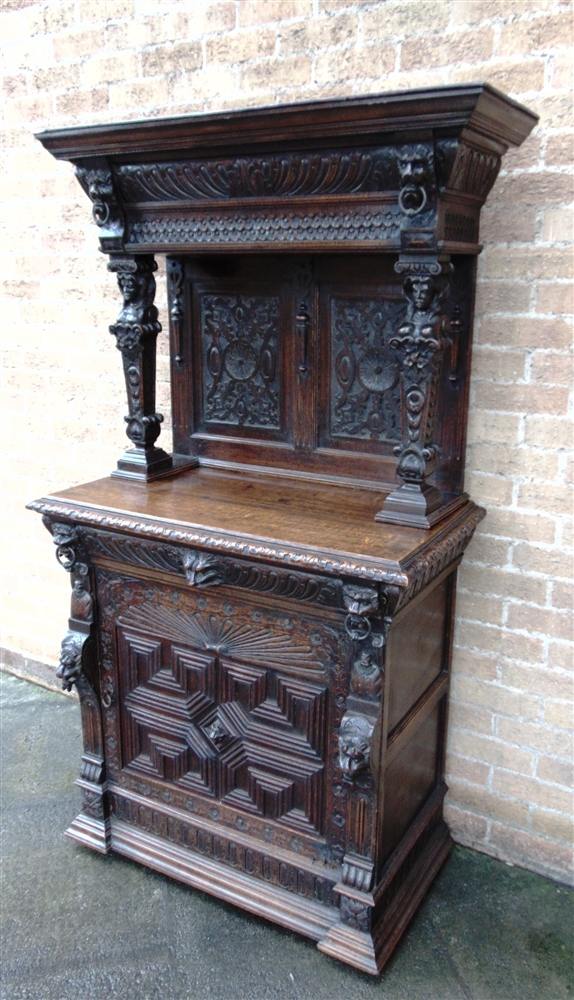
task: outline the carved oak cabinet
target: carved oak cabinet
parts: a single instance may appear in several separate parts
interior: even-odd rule
[[[456,567],[483,513],[462,490],[479,213],[508,147],[521,144],[536,122],[536,116],[485,84],[235,112],[50,131],[38,138],[56,157],[73,161],[120,289],[121,311],[110,329],[122,359],[128,399],[128,448],[110,477],[31,503],[43,516],[72,585],[71,614],[58,669],[65,688],[77,685],[85,742],[79,778],[83,806],[67,834],[97,852],[115,851],[312,938],[324,952],[373,974],[383,966],[452,845],[443,817],[445,736]],[[156,446],[162,418],[155,410],[155,343],[160,327],[154,302],[156,254],[167,255],[174,455]]]

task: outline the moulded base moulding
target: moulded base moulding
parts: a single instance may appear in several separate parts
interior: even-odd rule
[[[108,854],[111,848],[111,833],[110,820],[97,820],[81,812],[64,833],[65,835],[83,845],[102,854]]]
[[[338,918],[338,910],[299,897],[274,886],[266,885],[252,879],[248,876],[221,866],[211,859],[193,854],[156,836],[137,830],[120,820],[112,819],[112,836],[111,845],[113,850],[153,869],[310,938],[320,940]]]

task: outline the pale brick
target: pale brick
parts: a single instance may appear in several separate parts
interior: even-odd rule
[[[499,443],[512,445],[519,443],[521,432],[521,418],[517,416],[512,416],[487,412],[481,412],[472,408],[468,423],[468,439],[474,442]]]
[[[566,758],[572,749],[572,742],[569,735],[547,727],[501,717],[498,723],[498,735],[504,741],[522,748],[527,748],[545,753],[552,753]],[[501,768],[509,765],[500,763]]]
[[[539,756],[537,761],[536,776],[541,780],[562,785],[566,787],[571,787],[574,781],[574,765],[570,762],[558,760],[547,756]]]
[[[52,112],[53,102],[51,96],[45,95],[40,96],[25,97],[11,100],[5,103],[5,120],[8,122],[40,122],[49,118]]]
[[[266,0],[262,3],[258,0],[243,0],[239,5],[239,23],[240,27],[275,21],[281,21],[299,17],[310,17],[314,14],[312,0]]]
[[[373,10],[366,9],[363,15],[363,32],[366,39],[373,40],[384,39],[404,35],[424,35],[441,31],[447,27],[449,18],[448,5],[441,0],[412,0],[407,4],[399,0],[396,2],[387,2],[375,6]]]
[[[520,665],[509,660],[501,662],[500,671],[501,682],[507,686],[519,690],[542,694],[548,697],[567,699],[572,696],[572,677],[561,673],[557,670],[548,670],[527,665]]]
[[[459,731],[453,731],[451,735],[451,750],[456,753],[528,776],[532,773],[534,754],[526,750],[508,745],[503,741]]]
[[[500,649],[501,656],[508,659],[513,659],[532,664],[541,664],[544,656],[544,642],[531,636],[524,636],[511,631],[505,631]]]
[[[486,81],[511,96],[520,95],[537,91],[544,86],[545,72],[545,62],[540,59],[525,59],[517,63],[490,63],[484,74]],[[511,169],[515,168],[515,163],[507,163],[505,158],[505,169]],[[528,148],[523,155],[529,158],[531,154]]]
[[[536,307],[536,311],[542,314],[569,315],[574,312],[574,305],[573,288],[572,284],[540,284],[537,286]]]
[[[67,119],[106,110],[109,105],[109,92],[107,87],[91,87],[84,90],[77,90],[69,94],[56,95],[56,108],[57,114]]]
[[[252,30],[222,34],[206,40],[206,57],[207,63],[240,63],[250,59],[271,57],[274,53],[276,44],[276,35],[273,28],[259,28]]]
[[[572,671],[574,667],[572,643],[553,642],[549,644],[548,657],[549,666],[555,669],[560,669],[566,671]]]
[[[312,58],[307,56],[299,56],[294,58],[268,60],[241,67],[241,87],[246,90],[253,89],[266,88],[274,83],[280,87],[288,87],[305,86],[311,82],[312,72]]]
[[[231,30],[236,26],[237,8],[241,8],[241,4],[237,4],[232,0],[218,0],[218,2],[207,4],[194,3],[187,13],[187,36],[191,38],[200,38],[206,34]]]
[[[497,568],[504,566],[508,563],[510,550],[508,542],[481,532],[479,528],[470,544],[469,561],[479,561],[484,564],[493,566]]]
[[[493,790],[505,795],[510,795],[527,803],[567,813],[571,813],[572,801],[572,793],[551,784],[546,784],[536,779],[502,770],[495,767],[492,779]]]
[[[571,94],[567,92],[562,93],[539,96],[530,101],[532,110],[536,112],[544,123],[546,127],[552,129],[571,128],[574,122]]]
[[[534,241],[536,234],[536,222],[537,214],[534,209],[526,210],[496,208],[486,205],[481,214],[480,223],[480,239],[486,243],[492,243],[496,242],[507,243],[519,242],[530,243]]]
[[[519,485],[518,496],[518,507],[533,510],[543,510],[547,513],[559,515],[572,515],[572,494],[568,487],[548,485],[537,483],[525,483]],[[553,557],[546,565],[559,565]],[[565,569],[565,563],[560,561],[561,568]],[[553,572],[550,569],[542,572]]]
[[[82,65],[82,84],[86,86],[107,83],[111,84],[128,80],[138,76],[138,58],[136,53],[123,53],[114,55],[88,59]]]
[[[11,75],[4,75],[2,79],[2,87],[4,95],[8,98],[25,96],[28,92],[27,77],[23,72]]]
[[[480,281],[477,286],[477,299],[476,308],[478,313],[526,313],[530,312],[531,294],[531,286],[525,283],[498,281]]]
[[[316,57],[315,78],[320,85],[333,81],[349,80],[361,77],[378,78],[392,71],[395,66],[395,47],[387,45],[376,45],[321,53]]]
[[[549,319],[529,317],[507,317],[487,316],[480,323],[478,340],[482,344],[489,344],[495,346],[524,346],[532,349],[537,348],[561,349],[570,347],[571,337],[571,325],[561,319]]]
[[[555,839],[561,839],[569,843],[572,843],[572,836],[574,831],[572,818],[567,816],[562,816],[557,813],[538,809],[533,809],[531,816],[531,821],[532,829]]]
[[[570,13],[554,15],[550,14],[535,18],[531,20],[508,24],[502,28],[498,46],[499,55],[519,55],[523,53],[547,53],[550,49],[571,44],[572,36],[572,19]]]
[[[526,359],[526,353],[522,350],[506,350],[492,349],[478,346],[473,355],[473,376],[476,378],[513,383],[524,379]]]
[[[574,235],[574,213],[572,209],[560,208],[562,209],[550,209],[544,213],[543,222],[541,232],[541,239],[546,242],[554,243],[571,241]]]
[[[181,78],[176,78],[171,85],[171,101],[185,103],[189,106],[189,101],[198,98],[202,100],[219,95],[224,95],[229,92],[237,90],[237,72],[236,68],[212,67],[202,71],[198,71]]]
[[[470,705],[460,704],[454,698],[449,705],[449,725],[452,730],[465,730],[473,733],[488,736],[494,735],[494,715],[490,712]]]
[[[554,727],[561,728],[571,732],[573,724],[573,707],[571,702],[567,703],[547,700],[544,707],[544,719],[545,723]]]
[[[536,166],[541,170],[542,166],[541,162],[542,158],[543,143],[542,136],[536,128],[520,147],[511,147],[505,155],[503,162],[503,169],[505,173],[511,172],[517,170],[529,169]],[[528,102],[528,98],[524,99]]]
[[[503,797],[455,780],[450,786],[451,795],[459,807],[471,809],[476,812],[484,814],[518,825],[525,825],[528,818],[528,805],[514,801],[510,798]]]
[[[203,58],[201,44],[197,42],[165,46],[144,51],[141,55],[142,70],[144,77],[155,76],[198,69],[202,64]]]
[[[510,628],[528,631],[532,633],[545,634],[557,638],[567,640],[572,639],[572,617],[565,612],[561,613],[545,609],[540,609],[527,605],[512,605],[509,610],[507,623]]]
[[[552,70],[551,85],[553,89],[565,89],[572,90],[574,83],[574,65],[571,51],[566,50],[555,54],[552,59]]]
[[[501,5],[499,0],[456,0],[453,6],[451,15],[453,24],[464,24],[473,25],[489,19],[497,21],[509,19],[525,13],[536,13],[551,8],[554,0],[512,0],[511,4]]]
[[[475,846],[485,840],[488,829],[488,822],[485,817],[481,817],[462,809],[458,808],[447,798],[445,805],[444,816],[454,840],[459,843]]]
[[[513,562],[518,568],[546,574],[551,577],[558,577],[570,579],[572,575],[572,558],[571,554],[560,549],[548,549],[529,544],[521,541],[515,547],[513,553]]]
[[[569,399],[569,390],[565,387],[538,387],[530,384],[518,385],[500,385],[484,382],[479,382],[476,388],[475,404],[479,409],[521,413],[532,411],[542,414],[561,415],[565,413],[568,407]]]
[[[570,134],[549,135],[546,143],[545,164],[552,167],[561,166],[571,166],[574,156],[574,137]]]
[[[557,480],[559,473],[559,456],[550,452],[533,451],[524,447],[511,448],[500,445],[490,445],[476,444],[469,447],[469,455],[472,467],[484,470],[488,470],[494,475],[506,475],[532,478],[547,481]]]
[[[487,621],[491,624],[496,625],[502,625],[503,619],[503,605],[500,599],[492,598],[470,593],[459,593],[457,599],[457,613],[460,618],[478,621]]]
[[[135,0],[81,0],[78,6],[80,20],[86,22],[100,22],[110,20],[117,20],[134,17],[136,12],[135,7]]]
[[[347,13],[340,16],[316,19],[309,19],[302,22],[296,22],[279,28],[278,35],[281,55],[291,55],[306,51],[315,52],[329,47],[354,45],[357,39],[358,21],[356,14]]]
[[[511,482],[507,478],[487,475],[475,471],[471,468],[467,476],[467,482],[468,488],[478,501],[484,503],[507,506],[512,502],[513,492],[513,487]]]
[[[548,582],[535,577],[529,577],[523,572],[518,571],[514,572],[482,567],[465,560],[459,570],[459,584],[469,590],[490,595],[502,595],[509,598],[524,601],[541,606],[545,604],[548,588]],[[492,510],[488,514],[489,521],[497,513],[505,513]],[[527,521],[531,520],[528,515]]]
[[[532,364],[530,376],[532,381],[549,384],[554,384],[571,385],[572,381],[572,357],[569,355],[563,355],[539,352],[536,351],[532,359]]]
[[[470,677],[454,677],[453,682],[453,695],[456,699],[472,705],[476,705],[488,709],[497,714],[504,713],[533,721],[538,719],[540,704],[540,698],[512,690],[501,685],[489,683]]]
[[[489,513],[485,528],[489,533],[503,537],[553,544],[556,534],[556,523],[553,518],[536,514],[522,514],[518,512],[492,509]]]
[[[110,86],[109,94],[110,108],[131,108],[152,107],[168,103],[168,82],[165,78],[157,81],[136,82]]]
[[[508,175],[499,178],[493,190],[492,203],[501,204],[507,208],[511,205],[529,206],[550,203],[569,203],[572,199],[572,180],[570,176],[548,171],[538,171],[529,173]]]
[[[490,57],[492,53],[494,40],[494,34],[491,28],[482,28],[467,32],[459,32],[448,35],[443,42],[438,42],[432,38],[406,40],[401,47],[401,68],[406,70],[455,64],[481,62]]]
[[[572,446],[572,424],[569,419],[546,416],[531,415],[526,417],[525,424],[525,441],[528,445],[539,448],[567,449]]]
[[[568,611],[572,611],[574,607],[574,587],[571,583],[553,582],[552,587],[552,591],[551,602],[553,607]]]
[[[564,249],[534,248],[513,248],[512,253],[502,248],[492,248],[488,250],[485,259],[485,275],[488,279],[493,277],[527,279],[553,279],[571,277],[573,271],[572,254]]]
[[[446,772],[447,770],[447,783],[450,783],[453,777],[485,788],[491,771],[491,766],[480,762],[473,761],[455,754],[447,753]]]
[[[75,25],[76,11],[76,4],[71,0],[67,2],[60,0],[58,3],[49,5],[42,11],[43,17],[43,29],[46,34],[58,33],[71,28]]]
[[[453,662],[453,668],[457,673],[468,675],[486,680],[495,680],[497,676],[497,657],[476,651],[470,651],[464,648],[456,647],[454,651]]]

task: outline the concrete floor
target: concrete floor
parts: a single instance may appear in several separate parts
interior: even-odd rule
[[[118,857],[102,857],[76,845],[62,834],[78,810],[78,794],[74,786],[81,750],[78,704],[13,676],[0,675],[3,692],[2,727],[3,793],[2,1000],[184,1000],[439,1000],[560,1000],[574,996],[572,891],[545,879],[465,849],[455,849],[381,977],[371,978],[321,954],[309,941]]]

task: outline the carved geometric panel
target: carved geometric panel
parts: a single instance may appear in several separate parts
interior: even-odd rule
[[[385,441],[400,441],[401,428],[400,415],[400,393],[398,383],[398,365],[388,343],[397,328],[397,303],[382,299],[347,299],[332,297],[331,302],[331,382],[330,435],[337,438],[355,438]]]
[[[270,296],[221,295],[202,293],[200,298],[201,358],[203,398],[203,422],[280,430],[279,328],[280,324],[279,298]]]
[[[326,714],[327,690],[324,685],[279,674],[271,652],[267,665],[236,662],[213,653],[202,653],[175,643],[149,621],[146,631],[142,623],[127,623],[133,612],[117,624],[117,647],[124,690],[123,701],[122,747],[124,768],[217,798],[248,813],[256,814],[308,832],[320,832],[326,755]]]

